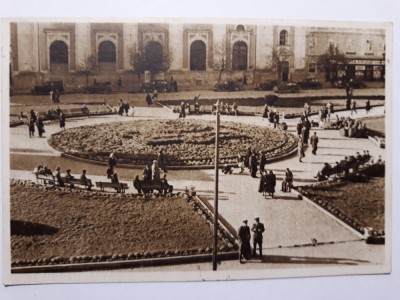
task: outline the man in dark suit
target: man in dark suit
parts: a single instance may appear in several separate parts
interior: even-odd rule
[[[259,221],[259,217],[255,218],[256,223],[254,223],[251,230],[253,233],[253,256],[256,256],[256,249],[257,245],[259,246],[259,250],[260,256],[261,258],[263,256],[262,251],[263,233],[265,230],[264,225],[260,222]]]
[[[238,232],[238,238],[240,247],[239,250],[239,259],[240,263],[243,263],[243,259],[248,260],[250,252],[250,237],[251,239],[250,229],[248,225],[247,226],[248,221],[244,220],[242,225],[239,227]]]
[[[312,152],[315,156],[316,154],[316,152],[318,148],[318,144],[319,140],[317,135],[315,131],[314,134],[310,139],[310,143],[312,146]]]

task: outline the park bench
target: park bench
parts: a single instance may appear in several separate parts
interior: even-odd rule
[[[168,184],[164,184],[166,183],[162,181],[148,181],[140,180],[137,175],[133,183],[135,188],[138,192],[138,193],[142,193],[143,192],[145,194],[149,193],[153,193],[155,189],[156,190],[161,194],[162,193],[166,194],[167,193],[172,193],[173,189],[173,186]]]
[[[37,183],[41,183],[45,185],[58,185],[58,183],[55,177],[51,174],[40,174],[36,172],[32,172],[34,173],[36,177]]]
[[[119,193],[125,193],[125,190],[129,189],[128,184],[126,183],[121,183],[103,182],[96,182],[96,187],[100,188],[102,192],[104,192],[104,188],[112,188],[116,190],[118,194]]]
[[[77,185],[79,185],[83,186],[88,190],[90,190],[93,185],[90,179],[84,179],[72,178],[68,178],[64,177],[63,180],[65,185],[68,185],[69,187],[73,187]]]

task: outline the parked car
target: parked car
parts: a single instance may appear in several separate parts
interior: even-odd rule
[[[298,84],[294,82],[282,82],[278,84],[273,88],[273,90],[274,92],[279,93],[295,93],[300,92],[300,88]]]
[[[95,82],[92,86],[88,86],[85,90],[87,93],[98,94],[105,94],[110,93],[112,92],[111,83],[112,82],[107,81],[105,82]]]
[[[60,94],[64,92],[63,80],[59,80],[57,81],[47,81],[45,82],[41,85],[36,85],[32,88],[31,93],[34,95],[49,95],[51,90],[55,91],[58,90]]]
[[[349,81],[345,79],[339,79],[335,81],[334,80],[333,86],[339,88],[345,88],[347,83],[349,83],[351,87],[356,89],[365,88],[366,86],[364,82],[360,79],[354,79],[350,81]]]
[[[168,81],[164,80],[156,80],[148,83],[144,83],[140,85],[140,91],[144,93],[154,92],[156,90],[159,92],[169,92],[173,91],[174,87]]]
[[[317,78],[311,77],[309,77],[304,80],[296,83],[300,86],[301,89],[318,89],[322,88],[322,85]]]
[[[255,90],[259,90],[268,91],[273,90],[273,88],[277,85],[277,81],[273,80],[274,81],[266,81],[259,83],[255,84],[254,88]]]
[[[241,90],[241,85],[238,83],[232,80],[229,80],[219,84],[218,83],[216,84],[215,85],[213,90],[216,91],[237,91]]]

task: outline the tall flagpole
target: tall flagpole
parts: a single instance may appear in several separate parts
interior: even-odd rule
[[[213,238],[214,236],[213,245],[213,254],[212,258],[213,264],[213,271],[217,271],[217,258],[218,236],[218,185],[219,167],[218,162],[219,164],[219,126],[220,120],[219,105],[219,99],[216,104],[216,126],[215,135],[216,133],[215,140],[215,179],[214,202],[214,225]]]

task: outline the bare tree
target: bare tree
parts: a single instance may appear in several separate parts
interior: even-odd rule
[[[345,61],[345,55],[340,52],[338,48],[338,46],[331,42],[326,52],[322,55],[320,55],[317,62],[318,68],[321,72],[325,72],[326,79],[327,81],[331,81],[332,86],[334,84],[333,83],[336,78],[337,66]]]
[[[77,72],[84,75],[86,79],[86,87],[88,87],[89,77],[91,75],[95,72],[97,71],[98,66],[97,59],[94,53],[90,53],[90,54],[86,56],[84,60],[81,64],[80,66],[80,70]]]
[[[224,42],[214,43],[213,56],[214,54],[214,70],[219,71],[217,84],[220,85],[222,74],[227,68],[226,63],[226,46]]]

